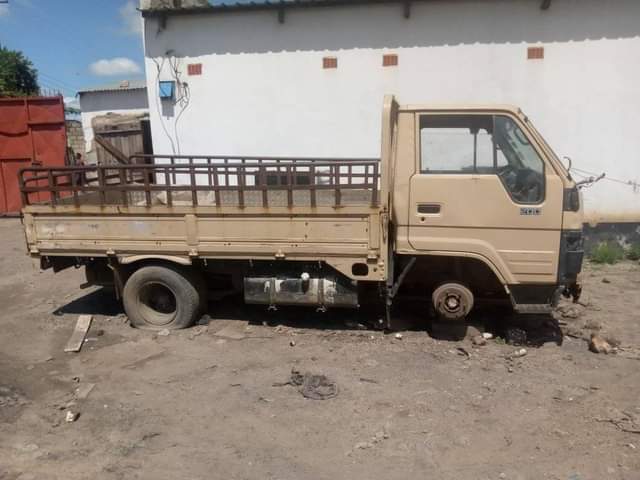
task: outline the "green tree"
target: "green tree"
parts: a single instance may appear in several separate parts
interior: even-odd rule
[[[39,90],[37,75],[37,71],[30,60],[25,57],[21,52],[12,50],[0,45],[0,97],[5,96],[19,96],[34,95],[38,94]]]

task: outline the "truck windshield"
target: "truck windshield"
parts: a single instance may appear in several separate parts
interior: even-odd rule
[[[494,130],[493,135],[496,148],[496,171],[515,201],[523,203],[537,203],[543,200],[544,194],[544,163],[519,126],[509,117],[498,115],[494,117]]]
[[[565,175],[569,178],[571,178],[570,174],[568,170],[564,164],[559,158],[551,147],[546,140],[528,118],[529,117],[524,116],[523,119],[527,125],[527,126],[534,134],[539,142],[543,144],[543,146],[547,152],[547,154],[551,156],[554,164],[558,166]]]

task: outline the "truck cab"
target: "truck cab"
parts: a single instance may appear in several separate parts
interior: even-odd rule
[[[582,264],[582,206],[576,186],[568,172],[519,108],[505,105],[423,106],[398,106],[391,97],[386,108],[398,112],[388,116],[398,120],[391,128],[396,132],[392,148],[391,207],[394,247],[400,269],[408,264],[407,257],[419,259],[412,264],[413,279],[429,278],[433,301],[440,314],[450,318],[458,318],[467,314],[473,306],[474,297],[508,295],[515,310],[526,314],[548,311],[562,290],[578,295],[577,277]]]

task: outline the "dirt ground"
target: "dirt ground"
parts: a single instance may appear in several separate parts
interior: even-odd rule
[[[640,479],[640,265],[628,263],[605,267],[586,266],[584,306],[566,307],[556,314],[564,333],[538,347],[527,346],[525,357],[509,358],[519,348],[495,338],[477,347],[469,341],[434,340],[423,328],[402,332],[402,338],[359,328],[354,313],[332,312],[322,315],[306,310],[266,311],[230,300],[211,305],[211,324],[163,336],[130,328],[119,304],[100,289],[79,290],[84,272],[72,269],[61,273],[39,272],[26,255],[19,220],[0,220],[0,480],[81,479],[376,479]],[[326,375],[338,385],[338,396],[325,400],[305,399],[294,385],[273,386],[288,381],[292,368]],[[79,314],[94,314],[94,322],[80,354],[62,352]],[[586,340],[593,331],[620,343],[616,354],[591,354]],[[64,421],[68,411],[80,414],[75,422]]]

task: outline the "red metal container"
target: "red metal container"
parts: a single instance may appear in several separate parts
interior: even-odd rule
[[[66,135],[63,97],[48,97],[0,98],[0,215],[19,213],[21,206],[21,199],[18,181],[18,173],[21,168],[36,166],[64,166],[66,162]]]

